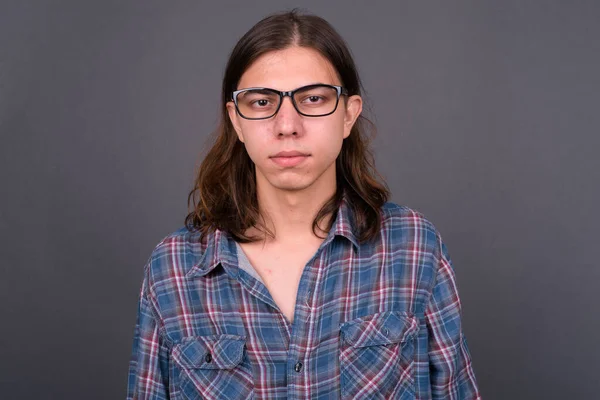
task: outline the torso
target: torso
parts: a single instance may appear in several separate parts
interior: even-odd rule
[[[289,322],[293,322],[298,285],[306,263],[311,259],[321,244],[322,240],[316,239],[309,242],[298,243],[291,246],[273,245],[263,247],[262,243],[239,243],[248,259],[262,279],[276,304]]]

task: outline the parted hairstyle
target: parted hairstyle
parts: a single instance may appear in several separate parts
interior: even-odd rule
[[[213,135],[213,144],[200,165],[194,186],[188,196],[189,213],[184,220],[188,231],[200,231],[202,237],[218,229],[229,233],[238,242],[252,242],[262,238],[246,235],[247,228],[255,227],[261,233],[274,237],[274,233],[269,230],[260,212],[257,197],[255,167],[243,144],[238,138],[228,115],[226,104],[231,98],[243,74],[255,60],[266,53],[295,46],[311,48],[319,52],[332,64],[349,96],[361,94],[362,85],[351,54],[344,40],[325,19],[295,10],[270,15],[255,24],[238,42],[232,51],[226,66],[222,86],[221,111],[219,124]],[[370,136],[375,133],[374,123],[361,114],[353,125],[350,135],[344,139],[341,151],[336,160],[336,193],[321,207],[311,226],[316,235],[321,222],[328,219],[325,232],[330,231],[336,213],[345,195],[353,217],[354,234],[360,242],[371,240],[379,232],[381,221],[381,208],[388,198],[389,192],[387,186],[375,168],[372,154],[369,148]]]

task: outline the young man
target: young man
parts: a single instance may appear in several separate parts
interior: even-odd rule
[[[318,17],[290,12],[266,17],[242,37],[231,54],[223,81],[222,116],[215,143],[203,162],[189,199],[194,208],[186,219],[186,226],[159,242],[145,268],[129,373],[128,399],[284,399],[307,398],[330,399],[480,399],[460,318],[461,310],[452,266],[446,248],[434,226],[416,211],[387,202],[388,191],[377,178],[366,142],[368,122],[361,114],[360,79],[344,41],[327,22]]]

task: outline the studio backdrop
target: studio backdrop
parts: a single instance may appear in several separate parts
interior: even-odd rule
[[[0,214],[0,399],[124,399],[139,291],[145,263],[157,242],[182,226],[196,170],[217,122],[221,80],[228,55],[241,35],[268,13],[299,7],[328,19],[349,43],[365,87],[366,112],[379,128],[373,143],[377,166],[393,192],[392,200],[423,213],[441,233],[453,261],[463,308],[463,323],[479,384],[485,399],[593,399],[600,393],[600,333],[598,246],[600,184],[600,3],[591,1],[362,1],[91,1],[4,0],[0,4],[0,180],[2,187]]]

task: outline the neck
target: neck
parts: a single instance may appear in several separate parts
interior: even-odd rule
[[[320,209],[336,192],[335,183],[326,187],[319,185],[313,185],[305,190],[287,191],[277,189],[270,185],[262,185],[257,181],[257,194],[260,213],[264,217],[267,227],[275,233],[275,238],[267,237],[265,241],[269,243],[281,243],[296,242],[300,239],[318,239],[313,230],[313,222]],[[323,230],[327,226],[332,215],[327,215],[318,225],[316,232],[319,236],[324,236],[328,233]]]

